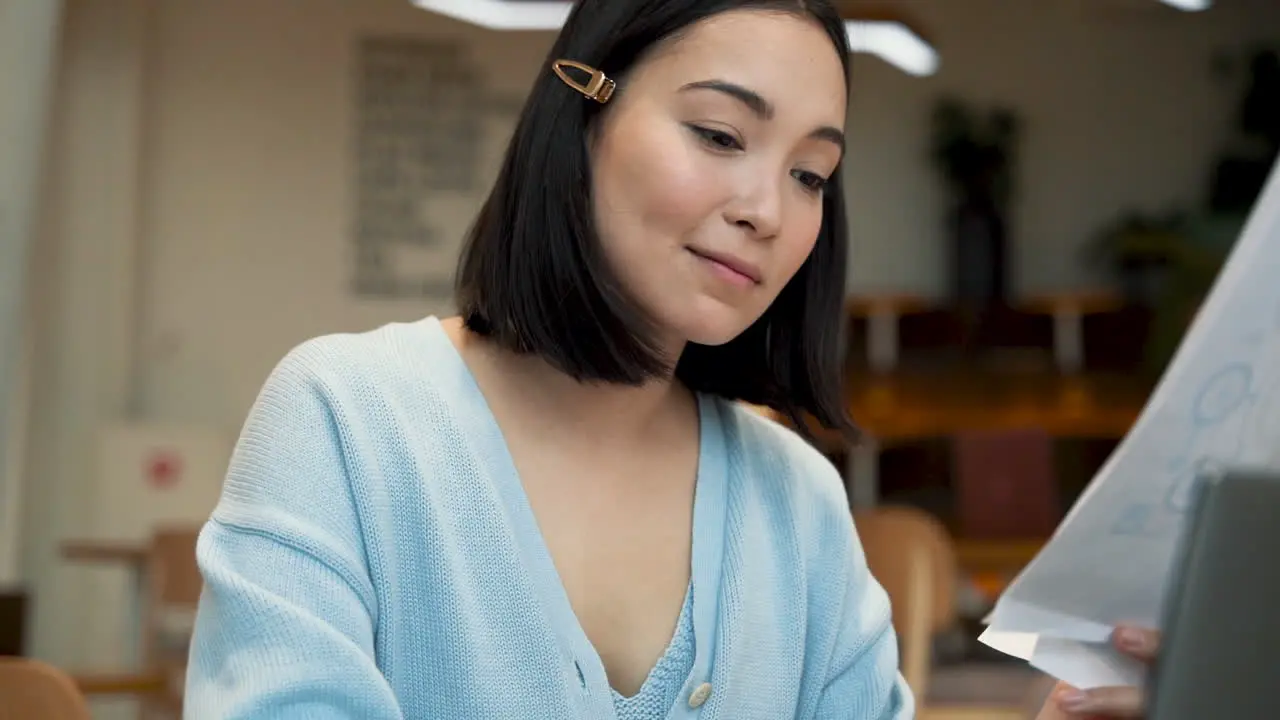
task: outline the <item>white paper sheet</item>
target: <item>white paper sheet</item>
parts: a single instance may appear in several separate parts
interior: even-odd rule
[[[1280,467],[1280,168],[1278,164],[1200,313],[1138,421],[1077,502],[1049,542],[1000,597],[982,641],[999,650],[1022,658],[1060,679],[1082,688],[1142,682],[1142,668],[1115,653],[1106,643],[1112,627],[1127,622],[1155,628],[1194,479],[1206,468],[1250,466]],[[1007,632],[1038,636],[1030,650]]]

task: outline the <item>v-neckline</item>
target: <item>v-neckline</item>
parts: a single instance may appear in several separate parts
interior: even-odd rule
[[[692,581],[685,592],[677,619],[675,628],[662,653],[649,670],[638,689],[632,695],[625,695],[615,689],[611,689],[613,702],[631,703],[644,696],[648,693],[654,692],[653,684],[659,681],[659,670],[665,670],[673,661],[673,652],[677,651],[679,645],[684,639],[688,626],[693,623],[689,615],[692,609]]]
[[[447,366],[432,367],[432,373],[444,373],[455,382],[447,385],[457,390],[463,421],[469,430],[481,436],[480,447],[501,449],[484,458],[492,469],[494,481],[509,514],[510,521],[522,540],[518,545],[537,588],[540,602],[558,636],[567,664],[567,671],[578,675],[584,688],[593,695],[601,710],[613,713],[613,692],[601,658],[574,611],[537,520],[501,428],[473,373],[437,317],[431,316],[422,321],[439,351],[434,359]],[[694,667],[684,685],[691,687],[708,677],[717,624],[727,508],[727,459],[721,419],[715,399],[696,393],[699,421],[699,449],[694,492],[690,579],[695,651]]]

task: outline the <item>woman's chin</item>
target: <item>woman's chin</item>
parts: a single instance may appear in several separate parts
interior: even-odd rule
[[[690,343],[709,346],[723,345],[735,339],[751,325],[755,318],[743,318],[740,313],[726,312],[726,308],[721,307],[716,310],[710,310],[700,313],[695,317],[686,317],[679,325],[681,335]]]

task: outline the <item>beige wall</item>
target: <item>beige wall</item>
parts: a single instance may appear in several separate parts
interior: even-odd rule
[[[93,470],[86,451],[94,429],[121,416],[216,425],[234,433],[264,376],[284,351],[307,336],[449,310],[420,303],[359,301],[349,293],[353,51],[355,39],[370,32],[463,36],[494,83],[517,96],[526,88],[551,37],[540,34],[494,35],[434,18],[399,0],[71,0],[54,132],[53,178],[38,261],[36,364],[29,447],[25,566],[41,594],[36,651],[71,665],[82,659],[81,622],[72,618],[84,573],[56,561],[55,542],[82,527],[93,500],[86,479]],[[1269,0],[1237,0],[1210,14],[1189,16],[1163,10],[1152,0],[922,0],[910,3],[936,35],[944,69],[935,79],[915,80],[871,58],[857,57],[849,173],[856,288],[940,292],[940,202],[926,152],[929,104],[942,91],[1015,104],[1027,119],[1017,224],[1019,287],[1032,290],[1094,282],[1074,261],[1075,248],[1101,220],[1129,205],[1155,207],[1197,197],[1230,114],[1232,95],[1215,85],[1207,72],[1211,51],[1264,27],[1280,28],[1280,10],[1266,10]],[[493,174],[510,123],[497,118],[486,126],[485,176]],[[459,237],[479,194],[461,200],[446,223]]]
[[[363,328],[394,318],[414,318],[426,312],[449,312],[449,306],[425,307],[419,302],[360,301],[351,294],[353,189],[353,55],[356,39],[367,32],[465,35],[496,90],[522,97],[551,40],[550,34],[493,35],[439,19],[397,0],[354,2],[305,0],[264,3],[239,0],[232,2],[184,2],[159,16],[148,172],[151,182],[146,214],[149,245],[141,361],[149,370],[140,388],[143,408],[166,419],[221,422],[236,421],[272,363],[294,342],[321,332]],[[512,120],[487,119],[483,178],[493,177]],[[461,195],[443,226],[460,239],[486,188],[482,185],[472,197]]]
[[[27,445],[27,419],[30,395],[30,327],[25,323],[31,251],[37,232],[43,150],[54,86],[53,73],[57,58],[61,3],[53,0],[36,3],[0,0],[0,99],[0,165],[0,593],[20,579],[19,560],[21,509],[24,486],[22,475]]]
[[[147,0],[114,0],[110,2],[68,2],[51,133],[39,242],[35,248],[29,321],[34,331],[23,519],[23,568],[36,594],[34,653],[70,667],[83,665],[84,611],[93,612],[95,598],[85,571],[58,561],[56,541],[82,533],[95,502],[90,481],[93,430],[130,411],[129,382],[133,359],[137,246],[140,235],[140,172]]]
[[[1172,204],[1198,201],[1204,191],[1213,154],[1218,150],[1235,108],[1236,92],[1210,77],[1210,60],[1215,50],[1248,44],[1256,37],[1280,38],[1280,4],[1270,0],[1221,0],[1211,13],[1180,13],[1149,0],[914,0],[905,3],[936,35],[944,66],[936,77],[923,81],[911,80],[874,60],[862,60],[855,73],[849,169],[853,248],[852,281],[854,287],[936,293],[943,288],[941,213],[934,172],[926,162],[930,103],[941,93],[954,93],[976,101],[1009,103],[1019,109],[1025,122],[1015,222],[1015,288],[1025,292],[1078,287],[1099,282],[1091,270],[1080,265],[1077,249],[1099,225],[1125,208],[1161,209]]]
[[[432,18],[396,0],[367,2],[358,14],[345,2],[289,2],[166,3],[159,19],[149,122],[144,215],[147,250],[139,364],[147,370],[139,389],[142,409],[165,419],[236,422],[268,367],[291,344],[308,335],[449,308],[354,300],[348,291],[351,255],[351,54],[354,36],[367,32],[465,33],[489,76],[516,96],[524,91],[551,38],[540,34],[496,36]],[[1019,286],[1031,290],[1093,282],[1073,256],[1078,245],[1106,217],[1131,203],[1154,207],[1199,196],[1232,99],[1209,78],[1208,55],[1234,23],[1171,12],[1145,0],[1134,20],[1114,21],[1101,9],[1107,2],[968,0],[920,4],[922,17],[937,30],[947,69],[934,80],[917,81],[870,57],[857,58],[850,167],[854,287],[937,293],[941,286],[940,209],[925,151],[929,102],[941,91],[1012,102],[1024,109],[1027,130],[1017,231]],[[510,124],[490,122],[485,177],[495,169]],[[449,227],[460,237],[481,194],[461,199]]]

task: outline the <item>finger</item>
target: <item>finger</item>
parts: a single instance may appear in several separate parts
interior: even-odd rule
[[[1109,720],[1101,715],[1087,714],[1079,714],[1065,709],[1063,702],[1074,693],[1081,693],[1073,687],[1063,682],[1058,682],[1048,695],[1045,702],[1034,720]]]
[[[1131,687],[1109,687],[1082,691],[1069,690],[1057,696],[1058,702],[1062,709],[1074,715],[1100,715],[1111,718],[1142,718],[1144,711],[1143,695],[1139,689]]]
[[[1060,700],[1063,695],[1072,691],[1072,687],[1062,682],[1058,682],[1049,693],[1039,713],[1036,717],[1036,720],[1068,720],[1070,717],[1060,704]]]
[[[1154,630],[1131,626],[1118,626],[1113,634],[1112,639],[1117,649],[1126,654],[1141,660],[1148,661],[1154,660],[1159,652],[1160,640],[1160,632]]]

